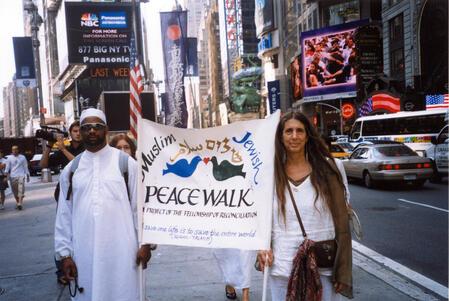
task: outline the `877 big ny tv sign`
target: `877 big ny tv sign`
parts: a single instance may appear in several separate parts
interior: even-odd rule
[[[143,120],[139,124],[139,135],[138,146],[140,153],[140,178],[138,192],[139,205],[143,207],[143,243],[151,243],[218,248],[232,248],[256,250],[269,248],[271,229],[271,213],[273,193],[273,170],[275,129],[280,116],[279,111],[267,119],[242,122],[215,128],[196,130],[170,127]]]
[[[80,63],[89,65],[116,66],[129,66],[130,60],[130,38],[132,26],[132,8],[131,3],[100,3],[78,2],[65,2],[67,30],[68,59],[71,64]]]

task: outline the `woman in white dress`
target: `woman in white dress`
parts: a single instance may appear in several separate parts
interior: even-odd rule
[[[285,300],[288,293],[291,297],[292,292],[288,290],[289,277],[292,273],[293,261],[299,246],[304,240],[290,195],[287,188],[290,186],[306,232],[310,240],[317,241],[336,239],[338,248],[333,268],[318,269],[318,274],[321,284],[316,292],[312,293],[314,297],[321,295],[323,300],[341,300],[342,295],[352,298],[352,265],[351,238],[345,200],[344,187],[341,176],[329,152],[313,126],[306,116],[298,112],[289,112],[281,118],[276,134],[275,171],[276,192],[273,207],[272,245],[270,250],[258,251],[258,258],[262,268],[266,265],[271,266],[270,283],[273,301]],[[297,279],[305,286],[305,290],[310,290],[310,283],[305,279]],[[297,300],[305,300],[303,296]]]

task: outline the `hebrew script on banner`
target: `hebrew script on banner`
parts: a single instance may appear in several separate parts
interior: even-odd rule
[[[204,129],[185,129],[170,127],[144,120],[139,123],[139,138],[138,143],[139,155],[140,183],[138,187],[138,199],[143,208],[143,228],[142,243],[150,243],[217,248],[233,248],[253,250],[270,248],[271,216],[274,183],[273,170],[275,132],[280,115],[279,111],[266,119],[240,122],[220,127]]]

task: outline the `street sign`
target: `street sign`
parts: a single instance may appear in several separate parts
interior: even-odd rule
[[[276,80],[274,81],[267,82],[268,93],[269,97],[270,114],[273,114],[276,110],[280,109],[280,81]]]

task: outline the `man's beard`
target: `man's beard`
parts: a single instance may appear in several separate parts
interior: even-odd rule
[[[102,145],[105,143],[106,138],[105,136],[101,136],[94,140],[86,139],[83,141],[84,145],[92,147],[94,147]]]

